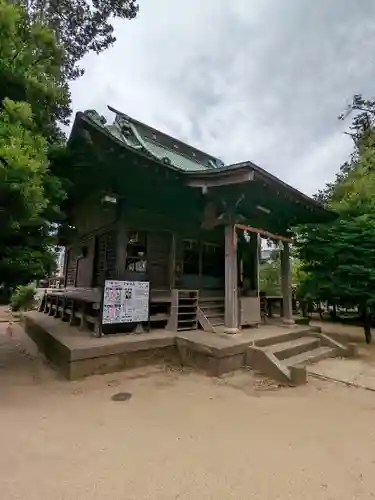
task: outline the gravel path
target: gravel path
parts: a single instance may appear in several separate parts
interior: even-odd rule
[[[12,337],[7,334],[3,323],[0,327],[0,493],[3,500],[189,500],[263,499],[346,500],[375,498],[375,393],[313,380],[305,387],[286,389],[256,378],[249,372],[241,372],[223,379],[210,379],[195,373],[161,368],[151,368],[97,377],[70,383],[60,379],[44,362],[24,336],[19,326],[14,325]],[[126,402],[115,402],[110,398],[117,392],[129,392],[133,396]]]

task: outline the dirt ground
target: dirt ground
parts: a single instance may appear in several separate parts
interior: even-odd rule
[[[299,499],[346,500],[375,498],[375,393],[311,379],[307,386],[294,389],[281,388],[246,371],[220,379],[211,379],[192,372],[158,367],[94,377],[76,382],[65,382],[43,361],[17,325],[11,338],[6,331],[6,323],[0,323],[0,495],[3,500],[156,500]],[[132,393],[131,400],[116,403],[110,397],[119,392]]]

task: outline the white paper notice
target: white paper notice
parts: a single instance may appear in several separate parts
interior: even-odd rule
[[[106,280],[104,286],[103,307],[102,324],[127,323],[147,322],[149,318],[149,282],[130,281]]]

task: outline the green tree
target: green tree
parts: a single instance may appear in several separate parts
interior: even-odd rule
[[[349,112],[357,112],[352,121],[351,134],[353,138],[354,150],[349,161],[340,171],[335,181],[318,194],[327,207],[336,211],[338,217],[329,224],[299,228],[296,248],[302,263],[302,269],[305,274],[300,280],[299,289],[301,293],[319,300],[328,300],[348,306],[359,306],[363,320],[366,342],[371,343],[370,312],[375,306],[375,132],[374,128],[375,102],[364,100],[361,96],[355,96]]]
[[[375,100],[365,100],[362,95],[356,94],[353,98],[352,102],[343,113],[339,116],[339,120],[345,120],[348,116],[353,115],[352,123],[347,133],[353,139],[354,149],[348,161],[343,164],[338,172],[334,181],[329,183],[315,195],[315,199],[323,204],[332,206],[346,197],[346,190],[349,182],[353,180],[353,175],[359,179],[358,166],[363,160],[363,156],[364,150],[373,150],[374,142],[375,116]]]
[[[0,115],[0,271],[1,281],[9,287],[43,277],[51,271],[54,265],[53,238],[51,234],[50,215],[59,213],[59,205],[64,195],[60,181],[51,174],[48,167],[47,142],[41,134],[32,119],[31,108],[26,102],[17,103],[6,98]]]
[[[68,124],[71,112],[68,81],[84,73],[78,66],[79,60],[89,52],[99,53],[115,42],[113,22],[114,18],[134,18],[139,10],[135,0],[0,0],[0,225],[0,284],[11,286],[24,283],[48,274],[54,268],[54,236],[62,216],[60,208],[66,190],[71,185],[64,147],[65,138],[60,129],[61,124]]]
[[[63,121],[66,116],[69,102],[67,88],[61,75],[61,51],[57,48],[52,34],[44,27],[35,23],[30,23],[27,14],[23,9],[0,0],[0,81],[5,84],[1,88],[0,117],[0,281],[8,287],[44,276],[53,266],[53,243],[51,223],[60,217],[59,205],[64,196],[62,181],[50,171],[48,155],[49,144],[58,137],[58,120]]]
[[[83,74],[83,70],[76,65],[89,52],[99,53],[111,46],[116,40],[112,23],[115,18],[132,19],[138,14],[138,6],[136,0],[17,0],[19,4],[25,8],[31,21],[41,23],[49,27],[55,35],[58,45],[64,49],[64,58],[63,65],[65,74],[68,79],[73,79]]]
[[[259,282],[260,290],[268,295],[275,296],[280,295],[281,293],[280,278],[281,280],[280,260],[278,251],[271,251],[270,257],[267,261],[260,264],[259,271]]]
[[[34,122],[46,139],[51,142],[62,137],[58,124],[67,124],[71,112],[68,88],[67,82],[62,70],[63,50],[57,46],[52,32],[43,25],[31,22],[25,10],[17,7],[4,0],[0,0],[0,107],[5,98],[15,101],[26,102],[30,105]]]

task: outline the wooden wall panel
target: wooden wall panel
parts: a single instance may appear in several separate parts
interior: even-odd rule
[[[170,289],[170,261],[172,253],[172,233],[165,231],[149,231],[147,238],[147,272],[150,282],[151,287],[155,289]]]
[[[101,202],[101,196],[99,193],[92,196],[91,198],[84,201],[74,209],[73,222],[77,229],[79,236],[83,236],[100,228],[104,228],[113,224],[116,218],[116,214],[117,206],[109,204],[103,205]]]
[[[93,261],[93,286],[103,286],[105,279],[117,279],[116,268],[117,244],[117,233],[116,229],[112,229],[96,236],[95,241],[95,257]]]
[[[78,260],[77,278],[76,285],[78,287],[90,287],[92,284],[93,264],[94,260],[95,242],[94,236],[90,236],[81,240],[80,245],[81,251],[83,247],[86,247],[87,252],[86,257],[82,258]]]

